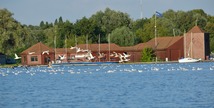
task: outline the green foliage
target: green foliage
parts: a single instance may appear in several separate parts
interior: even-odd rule
[[[124,13],[117,11],[112,10],[108,8],[106,8],[106,10],[104,12],[100,11],[99,10],[96,14],[92,15],[92,17],[90,19],[92,22],[94,26],[94,29],[92,30],[95,30],[94,32],[95,36],[98,36],[99,34],[104,37],[105,37],[114,30],[123,26],[129,27],[130,26],[132,21],[128,14],[126,13]],[[107,42],[106,38],[101,38],[101,42],[104,43],[106,43]],[[97,29],[100,33],[97,33],[96,30]]]
[[[111,36],[111,43],[114,43],[121,46],[132,46],[134,45],[135,37],[135,36],[128,27],[123,26],[123,27],[115,29],[112,33]]]
[[[7,55],[13,55],[15,51],[16,53],[18,48],[19,49],[28,45],[29,41],[32,37],[29,36],[30,32],[29,32],[27,27],[25,26],[23,26],[12,17],[13,14],[6,9],[0,9],[0,52],[5,53]]]
[[[154,52],[152,48],[144,48],[142,52],[142,56],[141,61],[144,62],[149,62],[153,61],[153,60],[155,56]]]
[[[112,10],[109,8],[107,8],[103,11],[99,11],[88,18],[84,17],[80,19],[73,23],[67,20],[65,22],[62,17],[57,18],[53,23],[41,21],[39,26],[27,25],[23,25],[21,24],[13,18],[13,14],[6,9],[0,9],[0,52],[4,53],[8,55],[14,56],[14,53],[18,53],[38,42],[42,42],[51,47],[56,47],[60,48],[74,46],[77,44],[84,43],[88,40],[88,43],[98,43],[99,37],[100,34],[100,43],[107,43],[109,33],[111,38],[111,43],[115,43],[121,46],[129,46],[137,44],[142,42],[146,42],[155,37],[155,33],[154,29],[155,23],[155,16],[152,16],[151,18],[132,20],[128,14],[118,11]],[[197,25],[210,34],[210,45],[211,51],[214,51],[214,17],[206,14],[202,9],[197,9],[185,12],[186,11],[175,11],[170,9],[163,13],[163,17],[156,19],[157,31],[157,36],[172,36],[183,35],[183,32],[190,30],[193,26]],[[75,36],[76,38],[77,41],[75,41]],[[56,45],[54,44],[56,40]]]
[[[213,53],[214,51],[214,17],[208,16],[208,18],[209,22],[207,23],[205,27],[205,31],[210,34],[210,48]]]

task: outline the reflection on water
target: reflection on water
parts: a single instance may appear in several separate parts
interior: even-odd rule
[[[133,108],[152,107],[214,107],[214,66],[214,62],[207,62],[205,63],[177,64],[178,63],[168,64],[121,64],[93,66],[60,66],[51,68],[43,67],[30,67],[26,68],[22,67],[12,68],[0,68],[0,107],[2,108],[45,107],[43,108],[49,107],[53,108],[90,107],[106,108],[113,107],[129,107]]]

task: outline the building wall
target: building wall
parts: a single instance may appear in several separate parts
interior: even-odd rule
[[[184,45],[183,41],[184,43],[183,38],[182,38],[176,42],[167,49],[167,56],[165,57],[167,57],[169,61],[177,61],[179,59],[184,57]]]
[[[23,54],[25,55],[21,55],[21,61],[22,65],[28,65],[27,56],[28,55]]]
[[[160,60],[164,61],[167,56],[166,51],[167,50],[157,50],[156,53],[157,58]]]
[[[158,58],[164,61],[165,61],[167,57],[169,61],[175,61],[183,57],[187,57],[187,56],[189,52],[189,56],[193,58],[200,58],[203,60],[205,60],[208,55],[209,57],[210,51],[209,34],[203,33],[187,33],[185,37],[186,37],[185,40],[182,38],[171,45],[167,48],[165,49],[158,49],[156,52]],[[62,55],[66,54],[64,52],[55,54],[53,52],[48,55],[47,54],[43,55],[42,54],[38,55],[22,55],[22,64],[25,65],[41,65],[48,64],[46,59],[44,58],[50,57],[50,61],[55,61],[59,56],[57,55]],[[142,51],[143,49],[133,50],[129,48],[130,49],[124,49],[124,51],[120,49],[121,50],[111,50],[111,53],[115,52],[123,54],[125,52],[131,55],[128,59],[130,59],[130,62],[141,62]],[[96,57],[93,61],[95,62],[100,61],[104,62],[105,61],[119,61],[119,58],[116,58],[109,60],[109,53],[108,49],[104,50],[103,50],[99,53],[103,53],[106,54],[106,57],[102,59],[100,59]],[[68,54],[69,57],[66,56],[66,60],[65,58],[62,62],[67,62],[67,59],[77,53],[73,52]],[[37,56],[38,61],[31,61],[31,57],[33,56]],[[98,56],[98,50],[96,51],[92,51],[92,55],[94,56]],[[192,36],[192,48],[191,45],[191,34]],[[68,60],[68,62],[75,61],[73,60]],[[186,49],[185,51],[183,50]],[[185,54],[183,53],[186,52]]]
[[[184,54],[180,52],[183,52],[179,49],[170,49],[169,52],[170,56],[169,54],[170,58],[169,56],[169,61],[176,61],[180,58],[182,58],[181,54],[182,55]]]
[[[27,65],[42,65],[41,55],[27,55]],[[31,57],[37,57],[37,61],[31,61]]]
[[[205,45],[205,56],[206,60],[209,60],[210,52],[211,54],[210,47],[210,40],[209,33],[205,33],[205,41],[204,39]]]
[[[48,63],[54,61],[54,53],[49,53],[49,55],[47,54],[41,55],[41,64],[44,65],[48,65]]]
[[[129,58],[131,63],[132,62],[140,62],[141,60],[141,54],[142,52],[131,51],[126,53],[131,55]]]
[[[191,33],[187,33],[186,36],[186,55],[188,58],[188,53],[190,57],[204,60],[206,59],[205,56],[206,56],[205,53],[205,38],[204,33],[192,33],[192,36],[191,34]],[[191,44],[192,41],[192,46]],[[191,38],[192,37],[192,40]]]
[[[49,53],[49,55],[46,54],[42,55],[43,54],[39,55],[41,54],[27,55],[25,54],[21,55],[22,66],[23,65],[47,65],[48,63],[45,59],[45,58],[49,58],[50,62],[51,61],[53,60],[54,62],[54,53]],[[37,61],[31,61],[31,57],[37,57]]]

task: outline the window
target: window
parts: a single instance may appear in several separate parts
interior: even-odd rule
[[[32,56],[31,59],[31,61],[38,61],[38,57],[36,56]]]

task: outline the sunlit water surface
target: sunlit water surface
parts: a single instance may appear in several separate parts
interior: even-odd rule
[[[202,63],[178,64],[179,63],[168,64],[117,64],[111,65],[89,66],[60,66],[51,68],[43,67],[30,67],[26,68],[22,67],[10,68],[0,68],[0,108],[29,108],[33,107],[46,108],[80,108],[84,107],[89,108],[109,108],[116,107],[127,108],[164,107],[189,107],[193,108],[198,107],[214,107],[214,62],[206,62]]]

